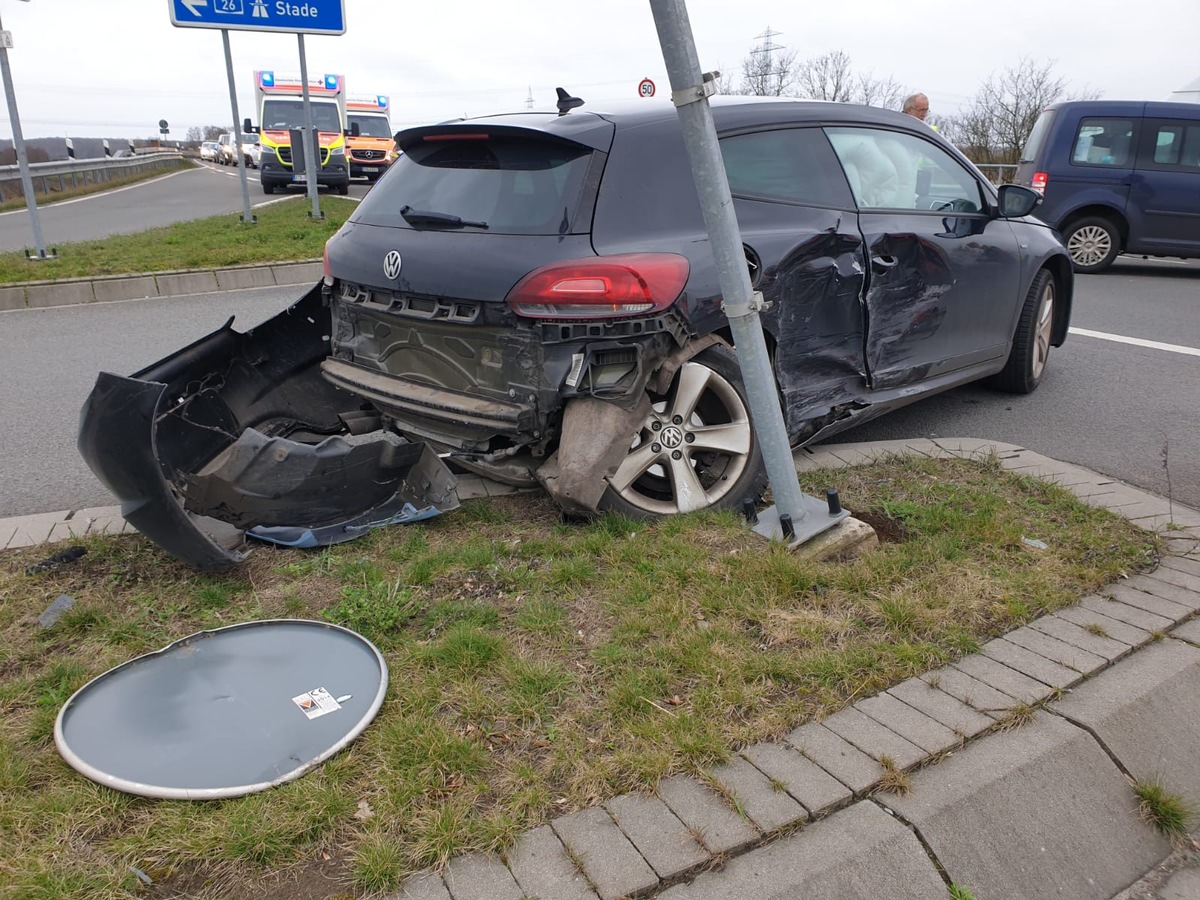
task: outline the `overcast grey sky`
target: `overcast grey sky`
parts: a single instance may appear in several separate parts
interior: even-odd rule
[[[850,56],[855,71],[893,78],[904,87],[928,93],[934,114],[952,114],[967,103],[983,80],[1026,56],[1038,62],[1052,61],[1074,91],[1091,89],[1110,99],[1162,99],[1200,74],[1200,0],[1050,0],[1037,4],[943,0],[866,0],[822,4],[775,0],[690,0],[687,5],[703,68],[735,72],[769,25],[777,43],[805,58],[840,49]],[[309,76],[335,71],[345,76],[350,93],[389,93],[396,127],[458,116],[524,108],[530,89],[539,108],[552,108],[555,86],[564,85],[595,109],[616,100],[634,100],[642,77],[654,79],[660,100],[669,90],[648,0],[447,0],[438,4],[395,0],[345,0],[347,32],[341,36],[306,36]],[[231,115],[220,31],[172,27],[167,0],[0,0],[0,20],[15,40],[9,55],[24,136],[149,137],[161,117],[170,120],[172,138],[183,138],[190,126],[230,123]],[[252,74],[256,68],[297,74],[300,65],[295,35],[230,32],[241,115],[254,117]],[[12,137],[6,109],[0,107],[0,139]]]

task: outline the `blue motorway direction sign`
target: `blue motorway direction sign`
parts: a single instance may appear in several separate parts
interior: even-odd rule
[[[341,34],[345,32],[344,0],[169,0],[172,24],[179,27],[190,27],[277,32],[323,34]]]

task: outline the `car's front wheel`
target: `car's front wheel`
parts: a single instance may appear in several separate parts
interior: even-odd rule
[[[639,429],[623,462],[612,476],[599,508],[641,518],[669,515],[714,507],[739,508],[746,498],[757,500],[766,486],[766,474],[750,419],[736,357],[730,349],[719,345],[708,348],[681,366],[665,395],[651,394],[652,410]]]
[[[1056,295],[1056,283],[1051,273],[1045,268],[1038,273],[1030,287],[1023,305],[1009,357],[1003,370],[993,377],[992,382],[995,387],[1013,393],[1029,394],[1033,392],[1043,378],[1051,349]]]
[[[1076,271],[1082,273],[1096,273],[1102,271],[1110,266],[1120,251],[1121,247],[1121,236],[1115,224],[1109,219],[1097,216],[1092,216],[1075,221],[1064,230],[1063,239]]]

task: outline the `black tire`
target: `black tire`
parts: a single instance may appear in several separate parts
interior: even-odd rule
[[[1101,272],[1109,267],[1121,250],[1121,237],[1119,229],[1111,220],[1100,216],[1089,216],[1073,222],[1064,230],[1063,239],[1071,258],[1076,272],[1088,274]]]
[[[270,182],[262,181],[262,187],[264,194],[269,195],[275,194],[276,186],[274,183]]]
[[[751,425],[740,371],[733,351],[717,344],[696,355],[681,367],[665,395],[649,394],[653,409],[633,440],[629,453],[612,477],[599,507],[637,518],[652,518],[709,508],[741,509],[744,499],[758,500],[766,486],[767,479],[756,437]],[[681,480],[692,489],[691,499],[681,498],[676,484]]]
[[[336,186],[337,194],[341,196],[347,196],[349,193],[350,186],[348,181],[342,183],[338,183]]]
[[[1035,277],[1026,296],[1014,336],[1012,347],[1004,369],[989,381],[995,388],[1012,393],[1029,394],[1035,390],[1043,378],[1051,349],[1057,285],[1051,273],[1044,268]]]

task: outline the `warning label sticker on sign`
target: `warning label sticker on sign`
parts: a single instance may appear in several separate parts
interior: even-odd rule
[[[311,720],[335,711],[342,707],[325,688],[320,687],[292,698],[292,700],[303,713]]]

